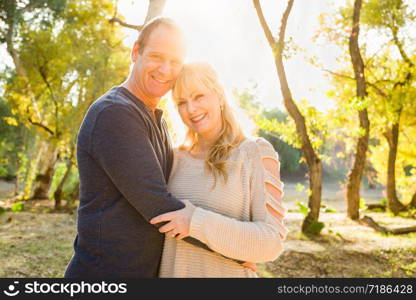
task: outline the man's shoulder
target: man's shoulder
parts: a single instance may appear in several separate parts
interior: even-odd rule
[[[139,126],[141,127],[146,126],[146,119],[145,115],[135,103],[125,95],[119,87],[114,87],[91,104],[85,116],[80,129],[80,133],[87,133],[92,134],[99,126],[115,126],[118,124],[123,124],[126,126]]]
[[[98,112],[98,113],[104,110],[110,109],[111,110],[117,110],[121,108],[128,109],[136,109],[136,107],[132,100],[127,97],[123,92],[121,87],[116,86],[108,91],[103,95],[93,102],[90,108],[90,111]]]

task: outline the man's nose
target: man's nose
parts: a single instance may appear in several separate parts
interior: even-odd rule
[[[159,69],[159,72],[165,75],[169,75],[171,73],[172,67],[171,69],[171,64],[168,62],[166,61],[162,63]]]

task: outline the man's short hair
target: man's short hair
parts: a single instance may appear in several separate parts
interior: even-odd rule
[[[140,55],[142,53],[151,34],[154,30],[160,26],[166,26],[170,28],[171,29],[177,30],[181,33],[181,30],[175,21],[169,18],[163,17],[156,17],[151,20],[147,23],[144,26],[140,32],[137,41],[139,45],[139,51]]]

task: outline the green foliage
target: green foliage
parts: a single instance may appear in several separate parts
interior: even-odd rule
[[[325,224],[323,222],[315,221],[308,227],[307,231],[310,233],[317,235],[319,235],[325,226]]]
[[[297,183],[296,188],[296,190],[300,193],[304,191],[305,187],[305,186],[300,183]]]
[[[0,118],[0,127],[5,123],[10,128],[17,124],[17,128],[26,128],[30,135],[26,133],[18,135],[23,141],[20,148],[13,144],[0,142],[0,154],[13,148],[12,157],[6,157],[8,162],[3,162],[3,155],[0,156],[0,173],[6,172],[18,175],[25,182],[23,199],[29,197],[34,179],[38,171],[39,154],[41,145],[47,144],[57,151],[61,160],[73,159],[75,146],[76,133],[86,111],[92,102],[113,86],[122,82],[129,70],[128,49],[123,45],[120,27],[110,24],[108,20],[114,12],[113,1],[109,0],[102,1],[88,0],[82,2],[73,0],[56,0],[54,1],[32,1],[28,4],[22,2],[19,7],[4,7],[0,4],[0,10],[15,10],[16,17],[12,43],[17,56],[24,67],[24,72],[6,70],[0,80],[0,89],[9,111],[5,118]],[[12,170],[3,171],[6,164],[13,166]],[[55,186],[59,174],[53,177]],[[0,29],[6,32],[9,28],[5,26]],[[20,9],[27,4],[28,9]],[[53,164],[54,160],[45,163]],[[36,14],[31,10],[36,8]],[[2,116],[0,102],[0,117]]]
[[[369,0],[363,2],[363,6],[361,18],[361,22],[364,24],[381,29],[386,29],[392,26],[400,27],[404,27],[406,23],[411,22],[416,20],[414,13],[409,6],[405,4],[403,0]]]
[[[57,187],[65,173],[67,169],[66,163],[64,162],[60,162],[56,164],[55,169],[53,176],[52,181],[49,192],[49,197],[50,199],[54,199],[53,196],[54,192],[56,191]]]
[[[27,130],[24,129],[24,127],[16,123],[16,119],[13,118],[10,110],[5,101],[0,96],[0,177],[11,178],[16,175],[17,170],[18,166],[18,151],[22,149],[24,144],[24,134],[28,134]]]
[[[238,99],[240,107],[246,112],[249,117],[255,121],[259,129],[257,134],[270,142],[278,153],[281,166],[280,169],[284,171],[284,176],[296,173],[301,169],[300,159],[301,155],[300,151],[292,146],[283,135],[279,134],[274,130],[274,126],[279,127],[287,127],[286,123],[289,118],[286,113],[278,109],[268,110],[264,109],[256,96],[256,85],[253,85],[253,87],[245,89],[241,91],[234,90],[233,92],[236,99]],[[297,136],[296,131],[289,135],[292,136]]]
[[[22,202],[16,202],[12,204],[11,209],[12,212],[20,212],[24,210],[24,203]]]
[[[376,180],[382,184],[386,184],[389,143],[385,134],[395,124],[399,124],[399,142],[396,163],[396,184],[399,197],[403,198],[404,203],[410,200],[416,189],[416,172],[410,174],[404,169],[408,166],[416,166],[416,144],[413,142],[416,138],[415,122],[416,118],[415,85],[416,72],[415,68],[416,60],[416,46],[412,41],[416,38],[415,31],[410,30],[416,20],[415,7],[406,1],[398,0],[369,0],[363,2],[360,21],[360,51],[364,61],[368,95],[364,99],[356,97],[356,86],[349,53],[349,36],[351,31],[352,1],[347,2],[344,6],[338,6],[333,12],[320,16],[321,27],[315,38],[336,44],[342,52],[339,58],[338,69],[331,73],[331,81],[332,87],[326,95],[335,101],[336,107],[328,119],[331,128],[330,139],[335,140],[344,145],[342,151],[338,151],[337,157],[345,159],[345,165],[349,166],[355,152],[357,138],[365,134],[358,122],[358,111],[367,107],[370,123],[370,143],[367,159],[368,166],[376,170],[377,174]]]
[[[298,211],[304,215],[307,216],[309,213],[309,207],[302,203],[303,202],[298,201],[294,204],[298,207]]]
[[[365,203],[365,199],[364,198],[360,198],[359,203],[359,209],[361,210],[365,210],[367,207]]]
[[[78,188],[79,184],[79,181],[78,170],[76,167],[72,167],[71,172],[63,187],[62,193],[62,197],[65,199],[72,199],[72,195],[75,189]]]
[[[312,106],[305,100],[301,100],[298,104],[299,109],[304,117],[310,141],[314,149],[319,153],[324,143],[325,137],[327,134],[327,124],[326,119],[322,113]],[[286,119],[281,121],[277,118],[259,118],[256,122],[260,128],[267,132],[275,133],[284,141],[293,147],[299,149],[302,147],[302,142],[300,137],[297,132],[294,120],[287,115]]]

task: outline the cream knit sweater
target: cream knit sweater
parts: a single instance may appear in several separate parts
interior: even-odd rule
[[[228,179],[226,185],[222,178],[217,179],[214,189],[214,176],[204,168],[204,160],[194,158],[186,150],[175,150],[173,167],[168,186],[170,192],[179,199],[187,199],[197,207],[192,217],[190,228],[190,235],[208,245],[215,253],[200,248],[182,241],[177,241],[170,237],[166,237],[163,252],[159,277],[257,277],[256,273],[225,257],[229,257],[243,261],[258,263],[275,260],[283,251],[282,241],[286,238],[287,231],[282,221],[286,211],[282,204],[283,184],[280,180],[278,156],[269,142],[261,138],[247,138],[237,149],[233,150],[227,164]],[[278,169],[271,172],[265,168],[265,159],[273,160]]]

